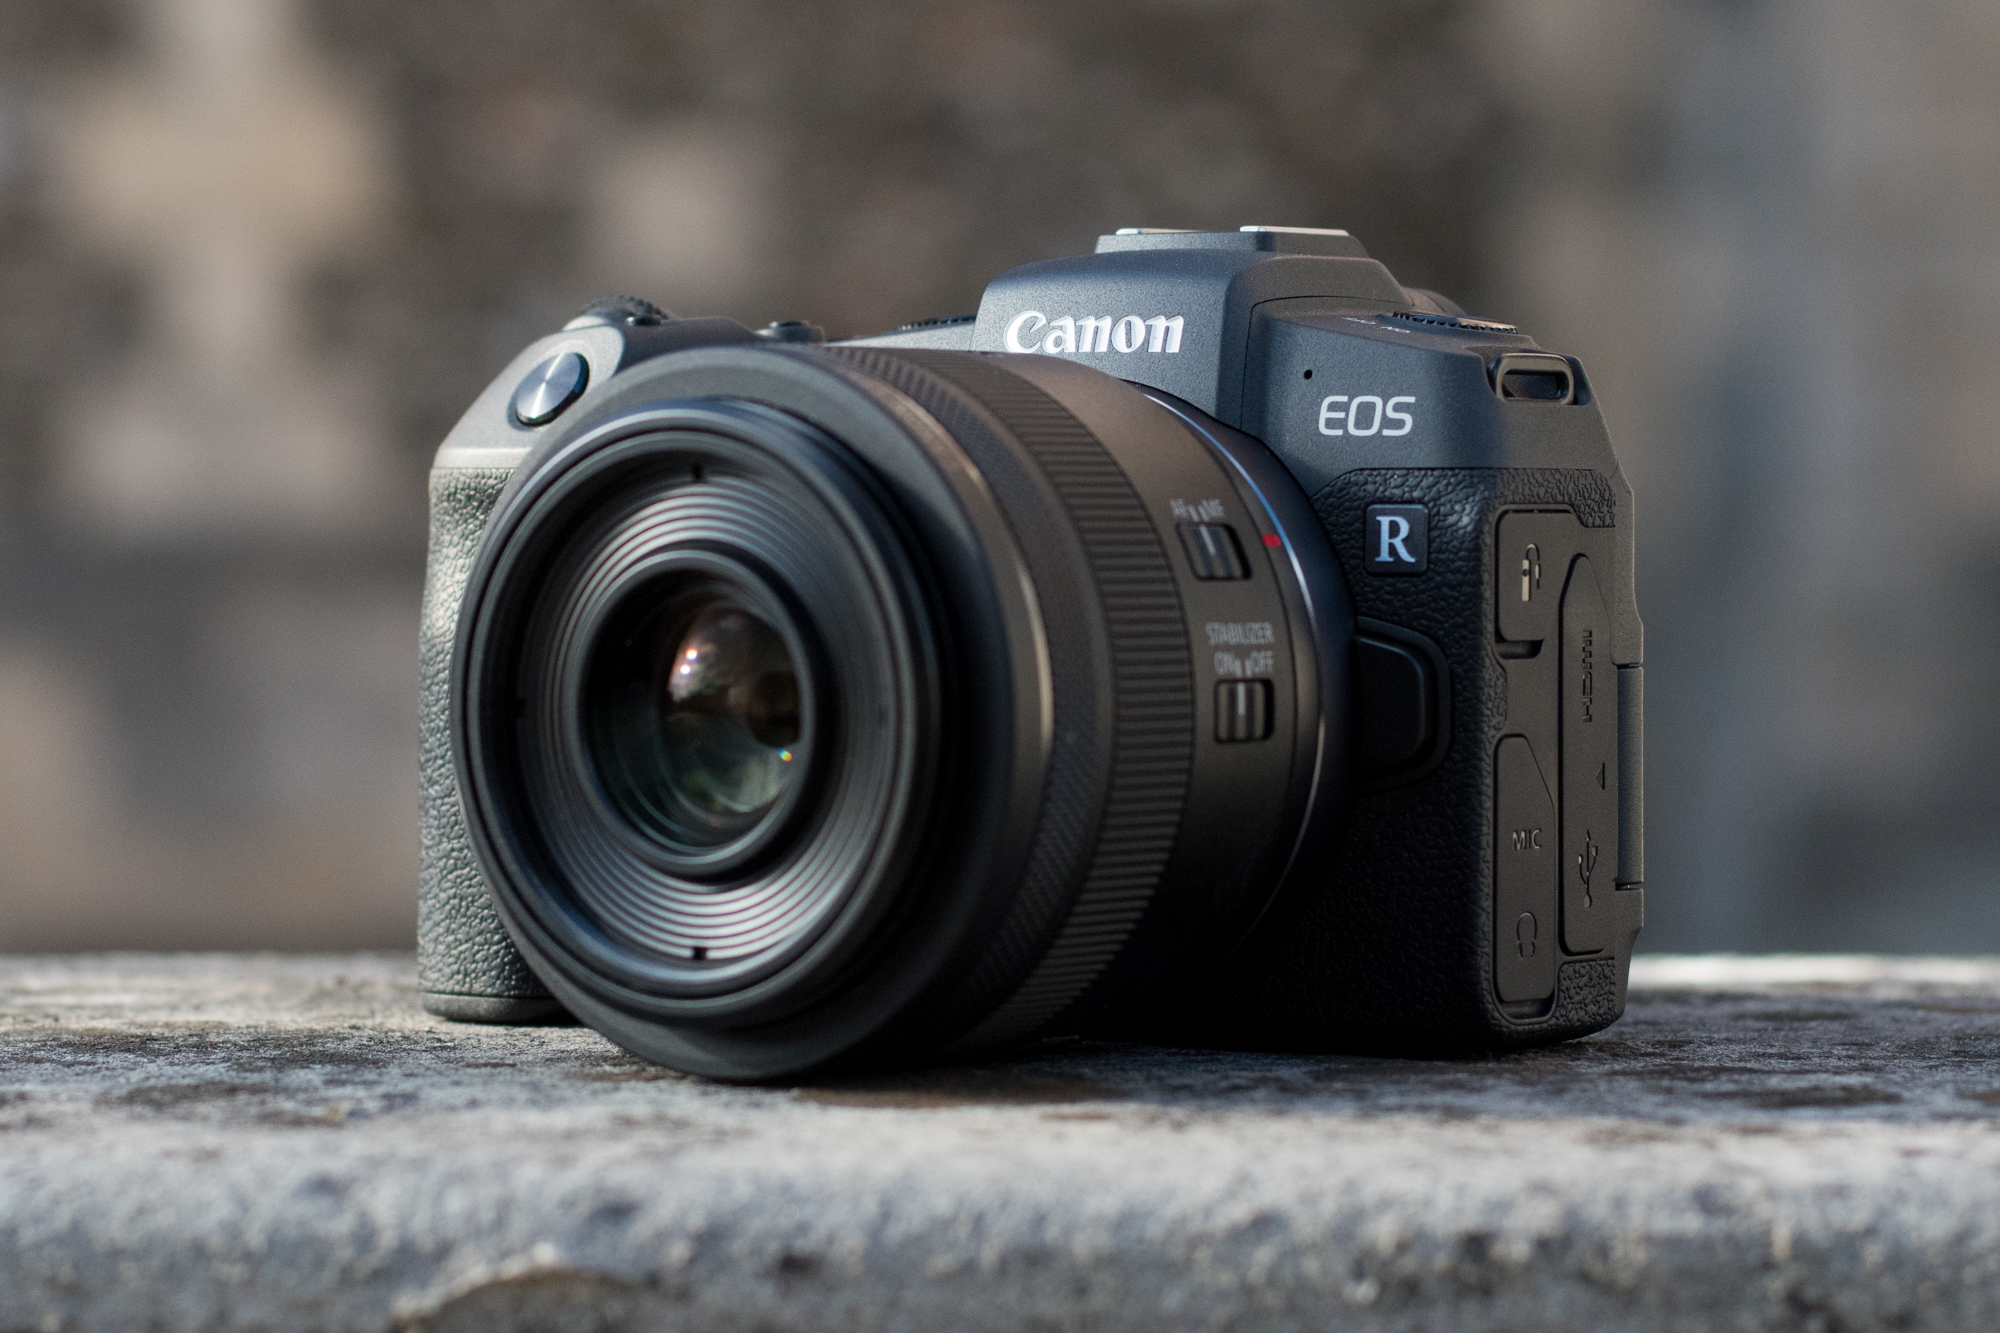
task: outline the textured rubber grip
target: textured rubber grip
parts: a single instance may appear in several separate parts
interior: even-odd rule
[[[521,1023],[545,1021],[563,1012],[513,946],[495,910],[468,838],[453,767],[448,724],[450,661],[459,607],[488,514],[512,473],[508,468],[434,470],[430,484],[430,546],[420,634],[420,868],[418,890],[418,945],[419,985],[427,1011],[463,1021]]]

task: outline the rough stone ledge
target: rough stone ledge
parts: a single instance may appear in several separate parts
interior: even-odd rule
[[[587,1030],[452,1026],[420,1013],[408,956],[119,956],[0,959],[0,1330],[930,1330],[934,1329],[1821,1330],[2000,1328],[2000,959],[1642,958],[1626,1019],[1599,1036],[1547,1051],[1469,1063],[1077,1046],[976,1067],[806,1088],[750,1090],[702,1083],[635,1062]]]

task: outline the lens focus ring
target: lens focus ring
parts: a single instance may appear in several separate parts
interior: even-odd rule
[[[1180,827],[1193,755],[1193,674],[1185,615],[1159,532],[1125,474],[1098,439],[1061,405],[1032,384],[988,362],[961,354],[838,352],[875,373],[923,406],[968,450],[998,490],[1014,492],[1012,507],[1026,518],[1038,480],[1021,470],[1023,450],[1055,497],[1081,548],[1082,568],[1037,581],[1061,671],[1079,667],[1081,641],[1093,631],[1103,634],[1110,665],[1109,698],[1100,697],[1101,683],[1078,680],[1058,694],[1058,719],[1039,851],[991,949],[953,1001],[962,1012],[991,1011],[963,1041],[969,1048],[997,1045],[1038,1029],[1084,992],[1118,954],[1150,904]],[[1077,580],[1087,591],[1068,607],[1058,589]]]

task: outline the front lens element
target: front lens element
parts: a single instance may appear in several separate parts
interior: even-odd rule
[[[799,670],[782,634],[748,602],[759,601],[715,578],[685,574],[640,593],[608,626],[584,708],[593,760],[607,795],[627,819],[674,850],[706,851],[724,847],[753,833],[801,778],[804,768],[805,726]]]

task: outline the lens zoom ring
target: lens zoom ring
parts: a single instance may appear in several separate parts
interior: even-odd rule
[[[1073,876],[1060,873],[1094,831],[1081,826],[1094,794],[1083,789],[1090,765],[1052,765],[1035,856],[1020,910],[1011,915],[993,949],[968,980],[964,996],[999,1004],[959,1046],[987,1046],[1027,1036],[1061,1014],[1111,963],[1145,913],[1168,859],[1182,817],[1192,760],[1195,702],[1185,615],[1157,529],[1121,468],[1093,435],[1047,394],[990,362],[966,354],[856,351],[845,354],[908,395],[969,447],[988,432],[960,395],[968,395],[1004,423],[1056,491],[1087,556],[1109,642],[1113,682],[1113,742],[1108,786],[1088,868],[1072,895]],[[1058,726],[1065,708],[1089,704],[1058,697]]]

